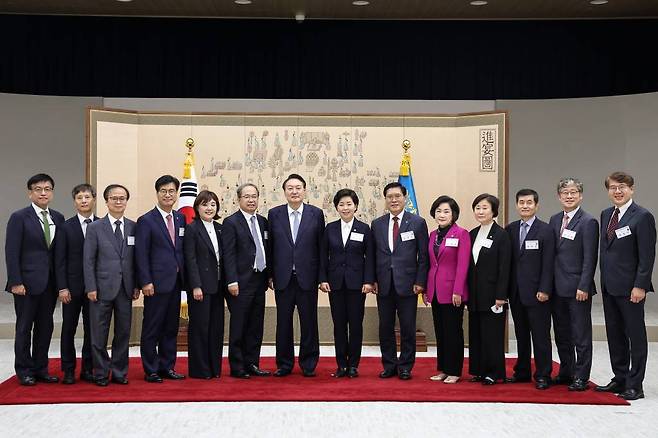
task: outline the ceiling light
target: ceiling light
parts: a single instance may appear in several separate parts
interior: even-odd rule
[[[595,5],[600,5],[607,4],[608,2],[608,0],[591,0],[590,3],[590,4]]]
[[[250,0],[234,0],[234,3],[240,5],[247,5],[252,4],[252,1]]]
[[[116,1],[123,2],[130,2],[133,0],[118,0]]]
[[[488,3],[488,1],[482,0],[475,0],[470,2],[470,4],[474,6],[480,6],[487,5]]]
[[[370,1],[362,0],[356,0],[351,3],[355,6],[366,6],[370,4]]]

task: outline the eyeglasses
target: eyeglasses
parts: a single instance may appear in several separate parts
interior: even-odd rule
[[[629,186],[625,184],[621,184],[619,185],[612,185],[608,187],[608,191],[613,192],[613,193],[618,191],[623,192],[629,189]]]
[[[394,194],[392,194],[386,195],[386,199],[391,200],[395,200],[400,199],[404,197],[402,194],[398,193]]]
[[[177,190],[175,189],[161,189],[157,192],[161,195],[175,195],[177,192]]]
[[[259,198],[259,195],[242,195],[241,198],[244,199],[249,200],[251,199],[255,200]]]
[[[51,187],[41,187],[37,186],[32,188],[31,191],[35,193],[49,193],[53,192],[53,188]]]
[[[118,203],[122,203],[127,201],[127,197],[123,196],[112,196],[107,198],[109,199],[107,200]]]
[[[566,197],[569,196],[573,197],[578,196],[578,194],[581,192],[577,191],[561,191],[560,194],[561,195]]]

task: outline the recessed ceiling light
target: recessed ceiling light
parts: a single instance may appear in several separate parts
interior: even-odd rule
[[[600,5],[607,4],[608,2],[608,0],[591,0],[590,3],[590,4],[595,5]]]
[[[488,3],[488,1],[482,0],[475,0],[470,2],[470,4],[474,6],[480,6],[487,5]]]
[[[130,2],[133,0],[118,0],[116,1],[123,2]]]
[[[252,4],[252,1],[250,0],[236,0],[233,2],[239,5],[247,5]]]
[[[370,4],[370,1],[362,0],[356,0],[352,2],[353,5],[358,6],[366,6]]]

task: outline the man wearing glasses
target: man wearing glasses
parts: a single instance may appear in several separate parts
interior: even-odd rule
[[[48,174],[38,174],[27,180],[27,195],[31,205],[13,213],[7,224],[5,250],[7,274],[8,279],[5,290],[13,294],[16,317],[15,333],[15,369],[20,385],[31,386],[37,382],[50,383],[58,383],[58,378],[48,374],[48,352],[53,330],[53,315],[57,297],[55,277],[55,248],[60,238],[57,231],[64,223],[63,215],[48,207],[53,197],[54,181]]]
[[[137,222],[135,254],[139,281],[144,295],[144,310],[140,349],[146,381],[150,383],[162,383],[164,379],[180,380],[186,377],[175,371],[177,334],[179,329],[180,299],[184,276],[184,259],[183,248],[185,220],[184,215],[172,209],[178,199],[179,180],[171,175],[163,175],[154,182],[158,202],[155,208],[140,217]]]
[[[654,216],[647,210],[635,203],[632,198],[634,191],[634,177],[623,172],[615,172],[606,178],[604,183],[613,206],[601,212],[600,263],[601,283],[607,339],[612,369],[615,377],[606,386],[596,386],[595,391],[612,392],[627,400],[636,400],[644,397],[642,384],[645,374],[648,348],[644,314],[645,293],[653,291],[651,279],[655,257],[656,233]]]

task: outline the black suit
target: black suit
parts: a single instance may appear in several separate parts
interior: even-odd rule
[[[560,359],[560,367],[559,376],[567,378],[576,378],[589,381],[592,362],[592,333],[591,312],[592,298],[596,293],[594,278],[598,255],[599,226],[596,219],[580,208],[569,221],[563,233],[565,237],[561,237],[560,231],[562,227],[564,211],[552,216],[549,223],[554,232],[556,240],[554,276],[555,293],[551,299],[551,303],[555,337],[555,341]],[[581,290],[588,293],[587,301],[576,301],[576,290]]]
[[[619,220],[616,230],[621,234],[614,233],[611,240],[607,238],[607,228],[613,214],[614,208],[605,209],[601,215],[600,263],[601,281],[607,337],[611,363],[615,381],[625,388],[641,390],[645,374],[648,348],[644,315],[644,299],[639,303],[631,303],[630,298],[632,287],[642,288],[647,292],[654,291],[651,280],[655,257],[656,233],[654,216],[647,210],[633,202]],[[630,234],[623,236],[624,232],[629,230]]]
[[[554,234],[549,225],[535,217],[533,224],[528,231],[524,242],[520,242],[519,230],[521,221],[515,221],[506,227],[512,246],[512,264],[510,280],[510,301],[517,344],[518,357],[514,369],[514,376],[520,379],[529,378],[531,371],[531,344],[534,349],[535,363],[534,379],[550,379],[552,370],[551,323],[551,308],[550,299],[553,287],[555,240]],[[549,294],[549,301],[540,302],[536,296],[539,291]]]
[[[26,295],[13,295],[16,315],[15,354],[15,368],[17,376],[21,378],[48,374],[48,354],[53,328],[53,314],[57,298],[55,270],[60,268],[56,265],[54,256],[56,248],[62,235],[59,231],[64,222],[64,217],[57,211],[50,209],[50,216],[54,224],[54,237],[51,233],[51,243],[49,247],[46,243],[41,219],[31,205],[13,213],[7,224],[5,249],[7,272],[7,282],[5,290],[10,292],[12,286],[24,284]]]
[[[469,299],[468,303],[469,317],[469,373],[474,376],[489,377],[494,380],[505,379],[505,356],[504,351],[506,315],[506,305],[503,312],[498,314],[492,312],[491,307],[495,305],[496,300],[507,300],[511,259],[511,245],[509,237],[503,228],[494,222],[487,236],[489,247],[483,246],[479,250],[477,263],[472,255],[468,277]],[[481,226],[470,231],[471,245],[475,244]]]
[[[223,262],[222,257],[221,237],[222,226],[216,222],[212,222],[217,241],[219,254],[218,258],[208,232],[200,219],[196,219],[186,227],[184,242],[184,250],[187,278],[187,297],[189,316],[188,339],[189,376],[195,378],[219,377],[221,373],[221,368],[224,328],[224,289],[221,275]],[[193,298],[193,288],[201,288],[203,293],[203,300],[197,300]]]
[[[355,218],[345,245],[343,244],[342,231],[343,221],[339,220],[329,223],[326,227],[323,240],[321,256],[320,282],[328,282],[331,289],[329,296],[331,310],[334,327],[334,338],[337,364],[339,368],[358,367],[361,354],[363,333],[362,324],[364,316],[365,295],[361,291],[364,283],[374,283],[374,249],[371,233],[369,226]]]
[[[266,261],[266,268],[260,272],[255,269],[256,251],[256,243],[252,236],[250,226],[240,209],[223,221],[222,243],[224,263],[225,281],[227,285],[238,283],[239,292],[237,296],[226,294],[227,303],[230,312],[229,363],[233,373],[245,372],[252,364],[258,367],[263,336],[265,301],[265,293],[268,287],[268,245],[269,237],[267,232],[268,224],[266,219],[260,215],[256,215],[258,227]]]
[[[62,305],[61,356],[61,369],[65,372],[74,372],[76,368],[76,354],[74,340],[78,325],[80,315],[82,312],[84,338],[83,339],[81,373],[92,373],[93,369],[91,338],[91,331],[89,317],[89,301],[85,292],[83,265],[84,234],[77,214],[65,221],[61,228],[62,238],[56,248],[56,260],[64,265],[60,268],[63,275],[57,275],[57,290],[69,289],[70,295],[70,302]],[[92,216],[89,220],[96,221],[98,217]]]

